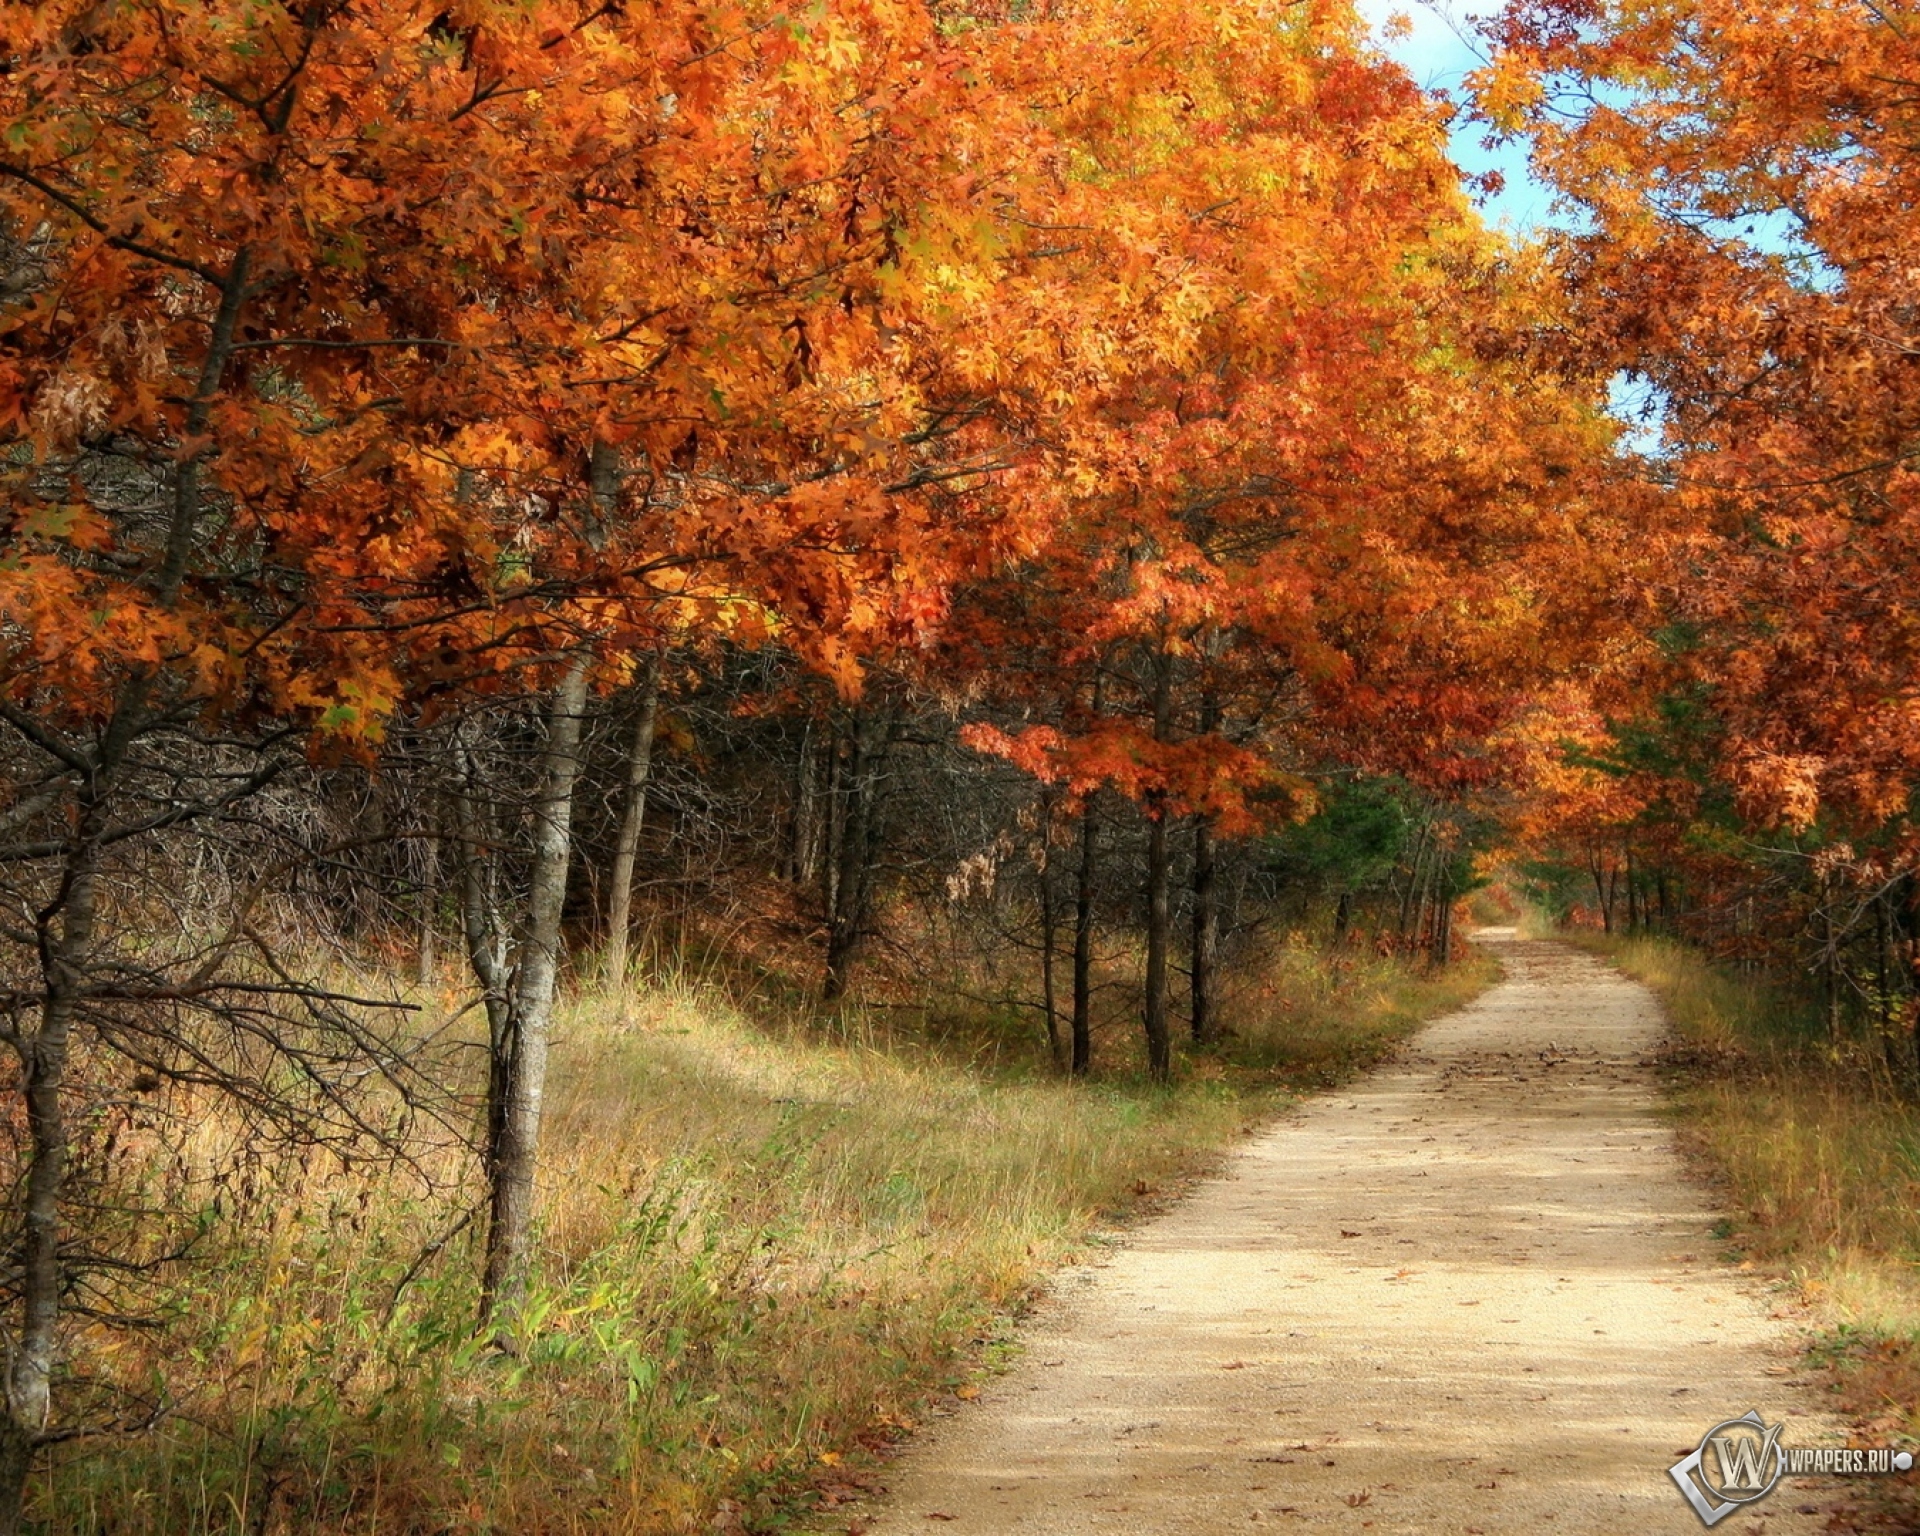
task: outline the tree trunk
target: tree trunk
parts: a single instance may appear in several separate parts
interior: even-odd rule
[[[1216,850],[1211,823],[1204,814],[1196,814],[1193,823],[1193,855],[1191,940],[1190,947],[1190,1033],[1194,1044],[1208,1044],[1217,1032],[1215,984],[1219,938],[1219,907],[1216,883]],[[1202,683],[1197,726],[1202,737],[1214,734],[1220,723],[1220,710],[1211,684]]]
[[[1172,1068],[1169,1014],[1170,876],[1169,822],[1170,816],[1167,790],[1150,791],[1145,801],[1149,822],[1147,885],[1147,949],[1144,1018],[1150,1074],[1156,1082],[1170,1081]],[[1155,659],[1154,706],[1154,740],[1164,743],[1171,735],[1171,659],[1162,648]]]
[[[1412,886],[1413,903],[1411,924],[1404,931],[1403,938],[1413,951],[1429,948],[1428,931],[1431,918],[1430,905],[1433,874],[1432,861],[1432,838],[1423,838],[1415,865]]]
[[[502,1101],[494,1118],[501,1131],[488,1168],[491,1200],[482,1301],[482,1322],[495,1323],[510,1318],[524,1294],[529,1255],[535,1171],[553,1007],[561,957],[561,922],[570,860],[572,807],[591,658],[584,650],[574,657],[552,697],[536,810],[535,841],[526,919],[518,947]]]
[[[818,861],[818,844],[817,735],[814,724],[810,719],[804,724],[794,778],[794,795],[790,827],[789,864],[788,876],[797,886],[806,886],[816,877]]]
[[[853,747],[835,731],[829,742],[824,778],[825,810],[820,866],[822,905],[830,933],[839,907],[839,883],[842,869],[848,793],[848,759]]]
[[[423,838],[420,845],[423,868],[420,889],[420,915],[416,961],[416,983],[423,990],[432,984],[436,965],[436,924],[440,885],[440,853],[438,835]]]
[[[1063,1046],[1059,1025],[1055,968],[1056,934],[1058,920],[1051,866],[1051,846],[1044,848],[1039,872],[1042,934],[1041,959],[1043,1006],[1050,1059],[1057,1071],[1065,1065]],[[1051,827],[1050,813],[1043,823],[1043,837]]]
[[[469,964],[480,987],[488,1026],[488,1081],[483,1162],[488,1170],[494,1166],[505,1130],[501,1119],[507,1100],[513,1030],[508,957],[508,926],[503,917],[497,886],[498,853],[491,812],[480,779],[479,764],[462,725],[453,736],[457,790],[452,803],[460,856],[460,904],[462,935]]]
[[[604,440],[597,438],[590,445],[588,466],[590,495],[584,531],[590,547],[597,551],[606,548],[609,528],[617,517],[624,473],[618,450]]]
[[[1150,1075],[1160,1083],[1172,1077],[1169,1013],[1170,864],[1167,814],[1164,793],[1149,796],[1149,829],[1147,863],[1147,934],[1146,989],[1144,1020]]]
[[[1431,822],[1423,819],[1416,834],[1406,890],[1402,893],[1398,918],[1398,936],[1403,947],[1412,945],[1418,930],[1419,909],[1417,904],[1423,897],[1427,845],[1432,829]]]
[[[25,1488],[30,1476],[39,1433],[29,1428],[9,1413],[0,1416],[0,1536],[17,1536],[21,1530],[24,1513]]]
[[[41,915],[42,991],[39,1029],[19,1043],[28,1134],[28,1159],[18,1252],[19,1333],[11,1344],[4,1415],[0,1415],[0,1533],[10,1536],[20,1529],[25,1487],[37,1442],[48,1422],[63,1282],[59,1253],[62,1201],[68,1162],[68,1133],[62,1090],[71,1049],[72,1033],[94,931],[100,810],[98,792],[83,793],[76,837],[68,854],[61,893],[54,908]]]
[[[657,653],[649,659],[639,684],[639,706],[628,762],[627,791],[622,822],[617,835],[609,896],[607,948],[603,967],[605,977],[616,987],[624,985],[627,972],[633,878],[640,836],[643,828],[657,716],[662,658]]]
[[[1211,1042],[1217,1031],[1215,983],[1219,937],[1219,916],[1216,882],[1215,844],[1208,818],[1196,815],[1193,826],[1193,895],[1190,992],[1192,1040],[1201,1045]]]
[[[1080,854],[1076,875],[1075,924],[1072,988],[1071,1052],[1070,1075],[1083,1078],[1090,1072],[1092,1053],[1090,1024],[1092,947],[1097,864],[1098,825],[1093,797],[1090,793],[1081,807]]]
[[[853,962],[866,935],[873,897],[874,867],[881,835],[879,784],[891,725],[875,711],[862,709],[854,714],[845,773],[835,896],[830,916],[822,1000],[833,1003],[845,995]]]
[[[1823,881],[1821,891],[1821,911],[1824,933],[1825,1007],[1829,1039],[1837,1049],[1842,1042],[1842,992],[1841,931],[1833,916],[1834,888],[1831,879]]]
[[[1874,896],[1876,991],[1875,1021],[1891,1083],[1897,1096],[1907,1096],[1908,1078],[1902,1054],[1905,1045],[1898,1028],[1898,1005],[1895,991],[1893,949],[1893,917],[1891,907],[1891,888],[1888,884]]]
[[[5,1359],[5,1403],[0,1409],[0,1536],[13,1536],[21,1529],[26,1482],[51,1410],[51,1384],[63,1287],[59,1248],[62,1204],[69,1157],[67,1122],[61,1096],[94,937],[100,838],[106,828],[106,793],[135,738],[150,725],[151,674],[137,674],[125,683],[84,779],[57,897],[34,916],[40,967],[39,1027],[29,1035],[16,1019],[27,1136],[21,1227],[13,1257],[20,1322],[16,1337],[0,1339]],[[203,460],[217,445],[208,429],[232,357],[241,315],[249,294],[252,249],[238,248],[219,287],[220,299],[181,435],[186,447],[174,466],[171,511],[159,566],[152,574],[153,595],[161,609],[175,609],[195,551],[203,504]]]
[[[1335,948],[1344,948],[1351,920],[1351,891],[1343,889],[1338,899],[1333,919],[1333,943]]]

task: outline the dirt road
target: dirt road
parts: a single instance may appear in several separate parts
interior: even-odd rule
[[[1227,1174],[1136,1233],[1106,1267],[1070,1273],[1028,1333],[1025,1360],[893,1468],[892,1497],[853,1526],[871,1532],[1214,1533],[1271,1524],[1348,1532],[1629,1536],[1702,1530],[1667,1473],[1710,1425],[1755,1407],[1795,1445],[1836,1442],[1796,1369],[1795,1332],[1765,1288],[1721,1259],[1709,1192],[1683,1172],[1648,1063],[1663,1026],[1651,995],[1580,951],[1485,932],[1508,976],[1468,1008],[1426,1029],[1403,1057],[1347,1090],[1310,1103],[1245,1148]],[[1790,1480],[1716,1530],[1782,1536],[1824,1528],[1822,1489]]]

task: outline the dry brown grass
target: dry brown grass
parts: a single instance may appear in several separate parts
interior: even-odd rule
[[[1920,1107],[1889,1092],[1878,1052],[1836,1050],[1818,1017],[1764,982],[1724,972],[1688,946],[1651,938],[1605,940],[1582,938],[1659,994],[1674,1028],[1673,1093],[1684,1135],[1724,1181],[1731,1220],[1722,1235],[1741,1252],[1783,1265],[1815,1308],[1827,1329],[1814,1354],[1830,1367],[1838,1401],[1873,1444],[1920,1441]],[[1889,1487],[1874,1496],[1895,1498],[1858,1512],[1861,1530],[1920,1530],[1920,1491]]]
[[[1429,980],[1385,959],[1327,961],[1300,946],[1278,953],[1237,1008],[1232,1048],[1191,1062],[1178,1087],[1159,1090],[1130,1075],[1068,1085],[1036,1068],[1032,1021],[976,1020],[965,1050],[894,1010],[769,1027],[695,986],[585,995],[561,1019],[544,1173],[540,1272],[512,1356],[474,1340],[474,1228],[458,1226],[477,1193],[463,1154],[442,1146],[423,1155],[438,1190],[409,1175],[298,1160],[259,1170],[244,1201],[229,1196],[197,1258],[168,1277],[174,1307],[161,1332],[130,1341],[98,1333],[76,1363],[133,1383],[164,1372],[180,1402],[161,1430],[131,1442],[67,1448],[39,1486],[38,1515],[50,1530],[120,1536],[198,1536],[202,1533],[655,1532],[774,1530],[871,1460],[867,1454],[1004,1351],[1009,1323],[1052,1267],[1077,1260],[1130,1208],[1196,1173],[1297,1089],[1335,1080],[1486,981],[1484,963]],[[976,1046],[998,1028],[1018,1036],[987,1056]]]

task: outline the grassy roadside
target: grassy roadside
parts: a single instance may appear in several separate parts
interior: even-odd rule
[[[196,1536],[200,1533],[482,1533],[781,1531],[857,1485],[878,1451],[1006,1350],[1009,1325],[1052,1269],[1085,1256],[1107,1228],[1215,1164],[1236,1139],[1299,1093],[1340,1080],[1491,979],[1481,958],[1430,979],[1389,960],[1294,947],[1273,955],[1238,1001],[1227,1048],[1189,1061],[1172,1090],[1126,1075],[1072,1086],[1040,1070],[1030,1042],[988,1052],[918,1033],[897,1014],[844,1016],[832,1028],[751,1020],[713,993],[670,989],[584,995],[569,1008],[556,1045],[542,1206],[544,1262],[512,1357],[473,1342],[475,1183],[459,1148],[422,1146],[413,1171],[373,1171],[294,1160],[227,1187],[194,1262],[172,1268],[173,1309],[158,1332],[89,1338],[76,1367],[136,1388],[165,1366],[176,1406],[155,1431],[120,1442],[65,1447],[39,1490],[40,1528],[89,1536]]]
[[[1920,1107],[1888,1094],[1875,1068],[1832,1046],[1818,1017],[1765,983],[1720,970],[1697,951],[1669,940],[1560,934],[1605,955],[1658,994],[1673,1025],[1670,1086],[1686,1142],[1724,1182],[1729,1221],[1722,1235],[1740,1252],[1784,1268],[1808,1301],[1823,1332],[1811,1353],[1827,1369],[1836,1409],[1852,1420],[1862,1445],[1920,1441]],[[1920,1531],[1920,1488],[1889,1479],[1863,1485],[1858,1530]]]

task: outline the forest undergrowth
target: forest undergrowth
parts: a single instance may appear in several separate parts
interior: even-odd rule
[[[1297,936],[1274,945],[1229,997],[1224,1043],[1186,1058],[1172,1087],[1152,1085],[1118,1016],[1099,1042],[1108,1071],[1078,1084],[1055,1075],[1033,1020],[977,1008],[849,1007],[829,1014],[741,1006],[719,975],[581,990],[557,1020],[536,1274],[506,1351],[475,1332],[479,1172],[454,1141],[416,1146],[411,1166],[347,1167],[310,1155],[210,1183],[199,1239],[158,1277],[171,1301],[158,1326],[131,1340],[99,1330],[75,1368],[133,1390],[168,1373],[170,1411],[142,1435],[62,1446],[35,1480],[38,1528],[91,1536],[193,1536],[204,1533],[776,1531],[858,1492],[894,1441],[1012,1350],[1012,1324],[1056,1268],[1095,1256],[1114,1225],[1155,1206],[1296,1096],[1342,1079],[1487,983],[1495,966],[1478,954],[1436,974],[1358,947],[1329,953]],[[221,1167],[219,1116],[211,1116],[185,1155]],[[449,1015],[462,999],[453,986],[416,999]]]
[[[1826,1369],[1836,1408],[1852,1422],[1860,1445],[1920,1441],[1920,1104],[1899,1091],[1880,1041],[1831,1031],[1817,1000],[1798,997],[1765,976],[1745,977],[1683,942],[1655,936],[1605,936],[1576,931],[1563,934],[1604,955],[1659,996],[1671,1024],[1668,1083],[1683,1142],[1722,1184],[1727,1215],[1716,1231],[1728,1261],[1782,1266],[1809,1307],[1817,1329],[1808,1358]],[[1875,1503],[1861,1529],[1920,1529],[1920,1494],[1897,1479],[1879,1479],[1860,1496]]]

